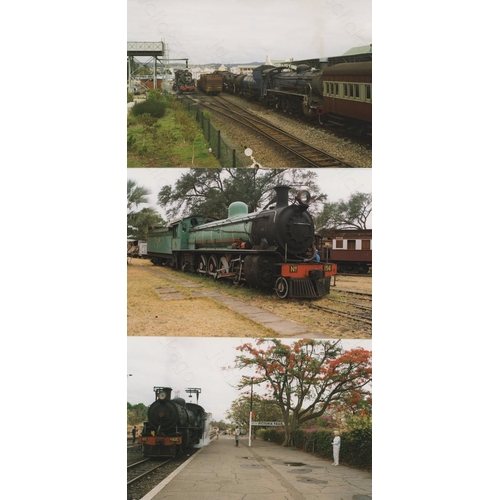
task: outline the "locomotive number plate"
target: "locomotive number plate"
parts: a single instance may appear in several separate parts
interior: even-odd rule
[[[332,271],[332,265],[324,265],[324,271]]]
[[[179,438],[173,437],[171,437],[170,440],[172,442],[178,442],[179,440]]]
[[[294,265],[291,265],[289,268],[290,273],[297,273],[298,271],[298,266]]]

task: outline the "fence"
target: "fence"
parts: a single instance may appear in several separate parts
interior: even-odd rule
[[[197,121],[202,129],[204,136],[210,145],[213,154],[214,154],[223,168],[242,167],[250,166],[251,162],[243,153],[238,152],[228,144],[228,141],[222,136],[221,131],[216,129],[211,123],[209,119],[204,115],[202,107],[187,100],[187,99],[180,100],[187,110]]]

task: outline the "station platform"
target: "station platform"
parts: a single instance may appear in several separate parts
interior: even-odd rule
[[[176,471],[140,500],[162,500],[166,499],[185,500],[352,500],[372,500],[372,474],[342,465],[336,466],[332,465],[333,460],[322,459],[301,451],[261,440],[252,441],[252,446],[248,447],[248,436],[240,436],[239,447],[235,446],[234,436],[220,435],[218,440],[214,440],[195,454]]]

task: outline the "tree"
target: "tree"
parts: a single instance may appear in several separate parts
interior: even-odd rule
[[[151,194],[151,191],[149,189],[139,186],[136,181],[129,179],[127,182],[127,210],[130,212],[135,205],[136,209],[140,204],[148,203],[147,195]]]
[[[131,405],[131,404],[127,402],[127,423],[132,425],[136,425],[141,423],[147,420],[148,407],[141,403],[135,405]]]
[[[326,195],[320,192],[315,180],[317,176],[312,170],[292,169],[246,169],[242,168],[228,169],[210,169],[192,168],[173,185],[164,185],[158,196],[158,203],[165,208],[167,218],[171,219],[193,214],[200,214],[217,219],[226,219],[229,205],[235,201],[243,201],[249,206],[249,212],[267,208],[275,202],[275,192],[272,187],[279,185],[287,185],[291,187],[291,192],[296,193],[306,185],[316,203],[326,200]],[[315,203],[310,207],[314,211]]]
[[[143,240],[147,239],[148,231],[150,227],[161,226],[166,223],[161,217],[156,210],[147,207],[137,211],[133,209],[140,205],[148,202],[147,195],[151,194],[151,191],[138,185],[136,181],[128,179],[127,184],[127,238],[132,239]]]
[[[158,212],[151,208],[146,207],[137,212],[128,214],[127,229],[128,233],[127,235],[128,239],[139,240],[147,240],[149,229],[153,227],[161,227],[165,225],[165,222]]]
[[[248,429],[249,425],[250,406],[252,402],[252,411],[255,416],[252,420],[257,421],[278,421],[282,419],[282,415],[281,410],[275,400],[263,397],[257,394],[249,395],[250,394],[245,394],[231,403],[231,408],[226,413],[227,418],[231,420],[232,423],[243,428]]]
[[[372,211],[372,194],[356,192],[352,194],[347,202],[343,200],[333,203],[325,203],[322,211],[316,219],[316,224],[318,228],[331,229],[366,229],[367,220]]]
[[[251,367],[255,369],[256,375],[253,379],[253,384],[265,383],[269,397],[273,397],[280,408],[285,427],[285,446],[294,446],[294,433],[303,423],[317,418],[352,391],[368,394],[365,388],[371,383],[371,352],[361,348],[355,348],[345,352],[339,341],[332,341],[308,339],[299,340],[291,345],[285,345],[278,339],[256,339],[256,345],[246,343],[236,348],[244,354],[236,357],[236,367],[241,369]],[[239,389],[250,386],[251,382],[248,377],[243,377],[239,384]],[[267,350],[259,347],[264,344],[268,344]]]
[[[229,427],[228,423],[227,423],[224,421],[216,421],[215,420],[211,421],[211,427],[217,427],[220,431],[224,431],[228,429]]]

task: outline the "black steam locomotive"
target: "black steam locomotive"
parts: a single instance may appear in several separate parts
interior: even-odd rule
[[[182,454],[202,440],[205,430],[207,415],[203,407],[193,403],[188,403],[182,398],[171,399],[172,388],[160,387],[154,387],[155,400],[148,409],[148,421],[144,423],[143,431],[139,441],[143,448],[144,457],[174,457]],[[198,394],[202,391],[194,388],[192,391]]]
[[[329,293],[331,278],[337,273],[335,264],[321,262],[315,247],[315,233],[313,220],[308,210],[312,195],[304,189],[298,193],[292,205],[288,203],[289,186],[276,186],[276,206],[259,212],[248,213],[248,206],[242,202],[234,202],[229,206],[228,219],[209,222],[204,216],[192,216],[172,222],[167,228],[155,228],[148,234],[147,253],[154,265],[165,265],[218,279],[228,279],[236,283],[246,283],[252,286],[274,290],[279,298],[319,298]]]
[[[187,69],[183,70],[179,69],[175,71],[175,79],[173,87],[175,91],[176,90],[181,93],[189,93],[194,92],[196,87],[195,82],[192,76],[192,73]]]

